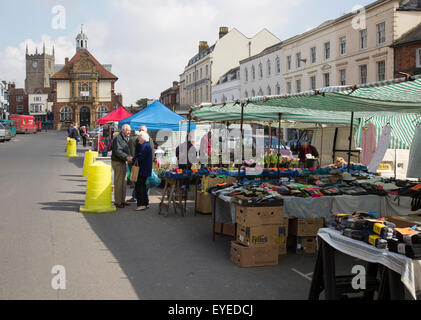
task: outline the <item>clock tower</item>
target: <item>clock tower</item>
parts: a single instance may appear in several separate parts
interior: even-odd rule
[[[55,72],[55,59],[54,46],[52,50],[52,55],[47,54],[45,51],[45,46],[44,44],[42,53],[38,53],[38,49],[36,49],[35,54],[28,54],[28,46],[26,49],[26,71],[25,88],[28,94],[34,93],[35,89],[42,88],[50,88],[50,78]]]

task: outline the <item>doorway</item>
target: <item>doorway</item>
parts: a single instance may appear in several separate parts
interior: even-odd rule
[[[80,110],[80,126],[85,126],[90,127],[90,109],[87,107],[82,107]]]

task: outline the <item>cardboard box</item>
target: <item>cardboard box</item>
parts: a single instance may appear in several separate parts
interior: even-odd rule
[[[286,243],[288,232],[288,225],[272,225],[250,226],[245,226],[237,224],[237,241],[246,246],[253,248],[257,247],[274,246],[278,247]]]
[[[219,223],[215,224],[215,232],[218,234],[220,234],[233,237],[235,236],[235,225],[233,224],[217,224]]]
[[[211,197],[211,195],[210,194],[206,194],[202,192],[197,192],[196,194],[195,211],[200,213],[203,214],[212,214]]]
[[[416,225],[421,227],[421,216],[413,215],[409,215],[411,216],[401,216],[389,217],[385,217],[385,220],[395,224],[398,228],[411,228]]]
[[[246,226],[272,225],[279,224],[283,225],[288,224],[288,219],[283,218],[284,210],[282,206],[276,207],[247,207],[236,205],[236,223]]]
[[[252,267],[274,266],[278,265],[279,253],[279,246],[268,246],[260,248],[251,248],[244,245],[235,241],[231,241],[231,249],[230,258],[232,262],[242,268]]]
[[[279,248],[279,255],[287,255],[287,244],[285,243],[284,245],[280,245]]]
[[[316,236],[319,229],[324,227],[324,219],[322,218],[294,218],[289,220],[289,234],[291,235],[303,237],[307,237]]]
[[[294,236],[290,236],[288,239],[288,248],[292,249],[296,254],[312,254],[316,253],[317,247],[317,238],[315,237],[306,237]]]

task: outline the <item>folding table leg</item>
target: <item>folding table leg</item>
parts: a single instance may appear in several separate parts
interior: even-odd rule
[[[323,267],[324,283],[326,300],[337,300],[338,298],[336,292],[336,284],[335,261],[335,250],[329,245],[324,241],[322,241],[322,248]]]
[[[370,263],[369,262],[368,267],[367,277],[374,278],[376,277],[379,269],[379,265],[376,263]],[[367,291],[366,289],[363,296],[365,301],[366,300],[370,301],[374,300],[374,291]]]
[[[378,300],[390,300],[389,279],[388,281],[389,276],[387,268],[382,265],[380,267],[380,283],[379,287]]]
[[[405,289],[403,284],[401,280],[401,274],[397,273],[392,270],[388,269],[389,288],[390,292],[391,300],[405,300]]]
[[[213,219],[213,242],[215,242],[216,226],[216,197],[212,195],[211,194],[211,198],[214,202],[213,203],[213,213],[212,211]]]
[[[323,290],[324,289],[323,272],[323,247],[320,242],[324,241],[318,237],[319,248],[318,252],[312,280],[309,296],[309,300],[319,300],[320,294]]]

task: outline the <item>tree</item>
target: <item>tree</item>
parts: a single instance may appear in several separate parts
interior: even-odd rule
[[[144,98],[140,99],[136,101],[136,105],[142,109],[146,108],[148,103],[149,98],[148,100],[148,98]]]

